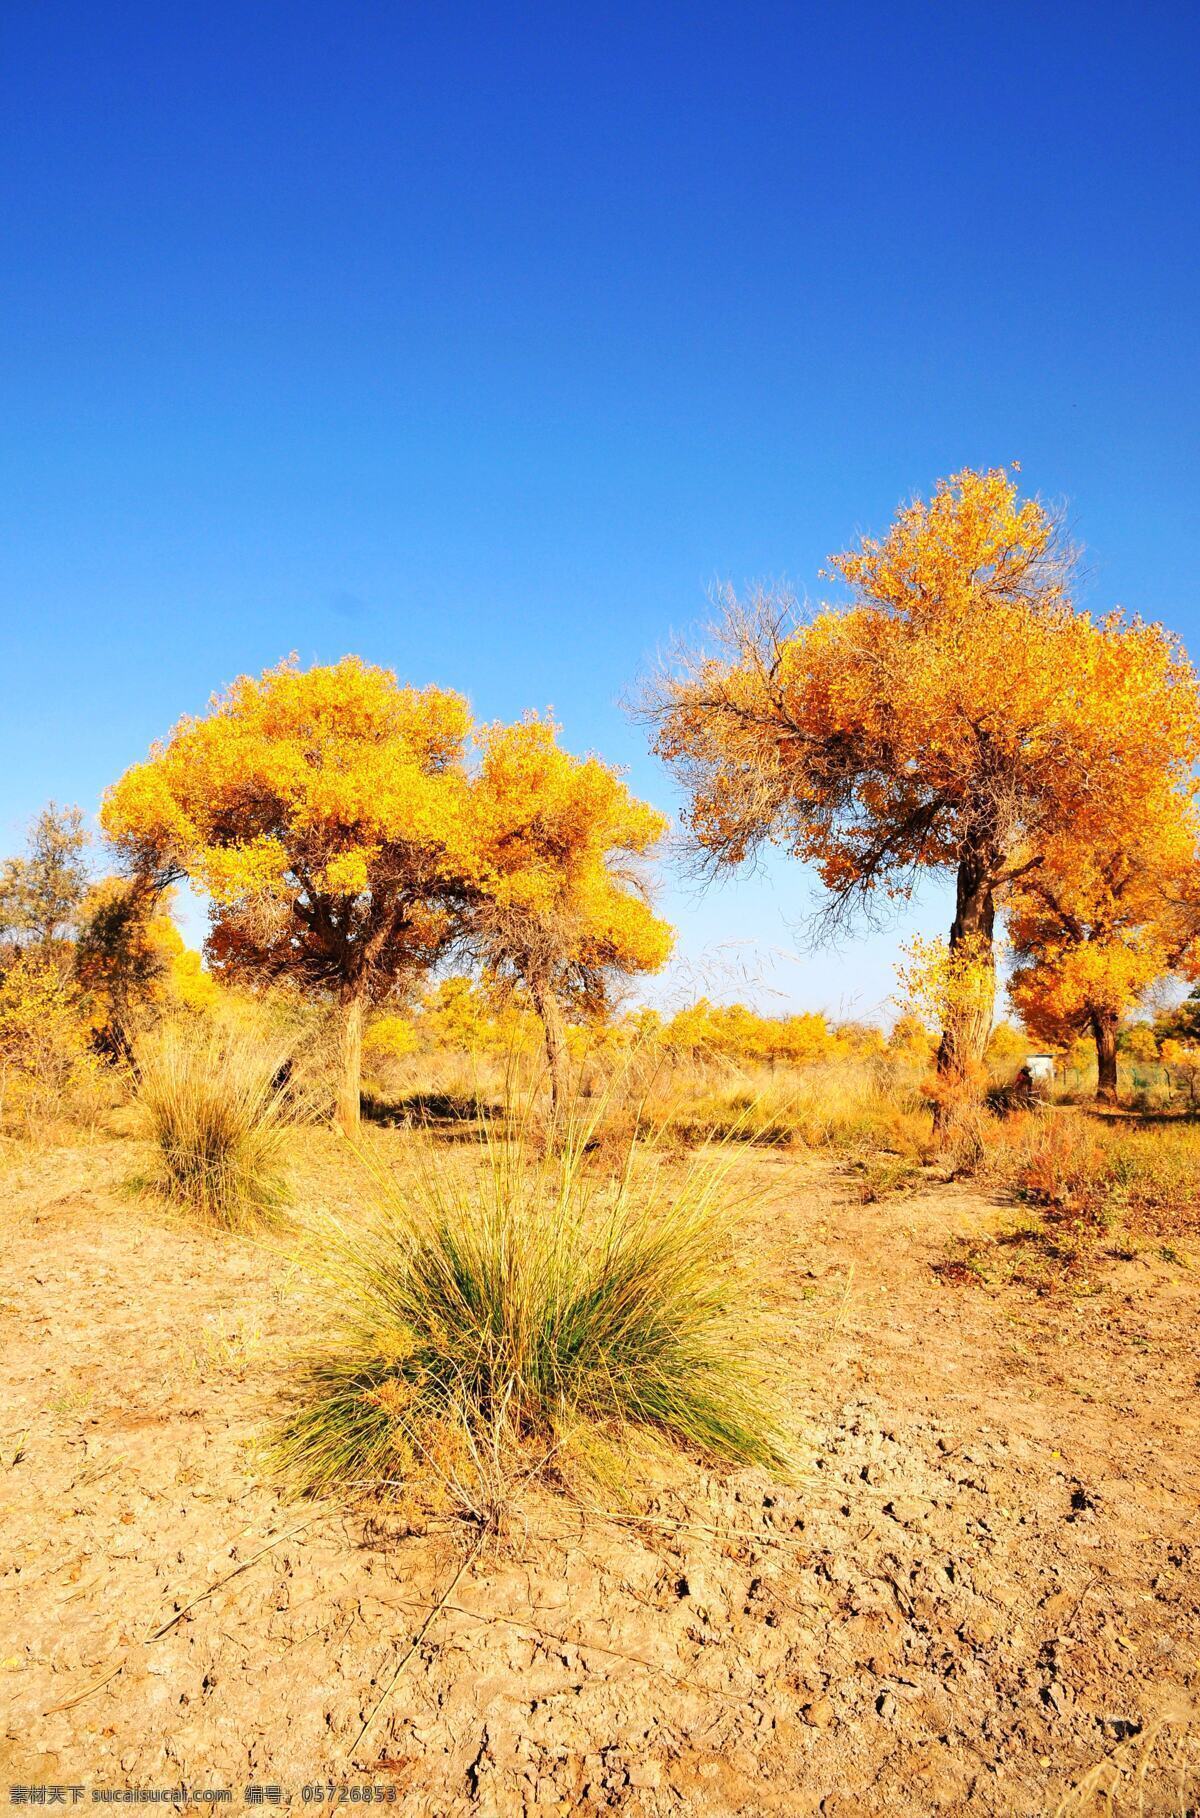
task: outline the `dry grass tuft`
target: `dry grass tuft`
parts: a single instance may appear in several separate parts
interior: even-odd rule
[[[155,1153],[151,1182],[170,1199],[227,1229],[249,1229],[273,1215],[286,1196],[285,1148],[296,1114],[295,1100],[277,1083],[286,1057],[243,1033],[209,1027],[194,1029],[170,1023],[145,1039],[138,1052],[137,1104]]]
[[[563,1147],[549,1152],[517,1118],[514,1128],[489,1136],[474,1155],[414,1137],[410,1163],[399,1178],[376,1176],[375,1204],[361,1226],[320,1226],[313,1233],[332,1314],[332,1339],[306,1363],[300,1397],[275,1447],[275,1464],[300,1492],[395,1489],[431,1476],[476,1515],[492,1515],[521,1477],[550,1474],[563,1481],[636,1431],[663,1436],[711,1460],[786,1471],[791,1453],[769,1384],[768,1350],[759,1295],[733,1245],[731,1155],[704,1158],[681,1171],[634,1144],[619,1175],[601,1179],[584,1163],[591,1127],[574,1127]]]

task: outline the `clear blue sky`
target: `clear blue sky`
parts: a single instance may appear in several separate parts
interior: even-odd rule
[[[1200,14],[1194,5],[464,6],[452,1],[182,5],[6,0],[1,10],[0,563],[0,835],[9,850],[47,796],[95,807],[101,788],[214,688],[295,648],[306,663],[356,651],[413,679],[461,687],[486,719],[552,704],[571,744],[624,762],[640,792],[674,808],[672,792],[616,698],[665,638],[703,615],[710,581],[783,577],[816,592],[821,561],[957,466],[1021,460],[1030,489],[1065,500],[1090,556],[1089,604],[1124,604],[1200,640],[1197,612],[1200,228]],[[782,959],[812,898],[805,874],[785,863],[698,901],[676,884],[664,899],[683,930],[682,990],[709,968],[729,996],[739,967],[794,1004],[871,1013],[889,995],[895,931],[815,958]],[[935,891],[918,919],[945,920]]]

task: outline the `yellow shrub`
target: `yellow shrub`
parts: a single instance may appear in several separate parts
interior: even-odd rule
[[[81,1109],[98,1087],[98,1065],[88,1045],[88,1032],[70,973],[55,957],[35,950],[22,953],[0,978],[0,1116],[30,1121]]]
[[[419,1044],[416,1030],[409,1019],[396,1013],[385,1013],[372,1018],[365,1035],[363,1046],[364,1060],[401,1060],[417,1051]]]

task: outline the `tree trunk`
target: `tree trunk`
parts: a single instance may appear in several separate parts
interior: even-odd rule
[[[994,948],[995,903],[993,881],[994,869],[980,849],[970,847],[961,857],[957,874],[956,915],[950,931],[949,948],[951,961],[968,958],[978,963],[980,975],[965,998],[949,1003],[936,1061],[936,1071],[948,1091],[935,1104],[935,1130],[943,1130],[951,1118],[954,1090],[961,1089],[982,1066],[992,1025],[995,994]]]
[[[336,1120],[345,1134],[353,1138],[359,1132],[361,1111],[361,1070],[364,1011],[364,995],[358,987],[348,987],[342,996],[343,1023],[341,1036],[340,1069],[336,1105]]]
[[[543,1024],[545,1048],[549,1075],[552,1121],[557,1124],[565,1108],[567,1092],[567,1053],[563,1018],[561,1008],[552,987],[546,982],[538,981],[530,985],[531,996],[536,1011]]]
[[[1091,1012],[1091,1025],[1096,1047],[1098,1070],[1096,1101],[1101,1104],[1116,1105],[1118,1100],[1117,1041],[1117,1014],[1110,1009]]]

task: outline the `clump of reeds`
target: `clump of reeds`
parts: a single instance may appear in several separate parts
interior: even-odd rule
[[[171,1023],[146,1038],[137,1053],[137,1100],[153,1150],[152,1183],[167,1197],[227,1229],[246,1229],[271,1216],[285,1197],[285,1148],[296,1113],[285,1056],[242,1032],[201,1025],[198,1029]]]
[[[306,1365],[298,1400],[275,1449],[277,1464],[302,1492],[398,1487],[424,1472],[443,1478],[473,1507],[509,1474],[559,1469],[589,1431],[599,1449],[648,1429],[713,1461],[785,1469],[790,1451],[769,1390],[763,1313],[756,1287],[732,1242],[730,1160],[710,1157],[680,1172],[634,1146],[620,1175],[601,1181],[583,1162],[591,1132],[573,1129],[561,1145],[547,1150],[519,1120],[515,1128],[488,1137],[474,1157],[417,1139],[401,1176],[379,1177],[372,1212],[361,1225],[317,1232],[332,1312],[331,1339]]]

